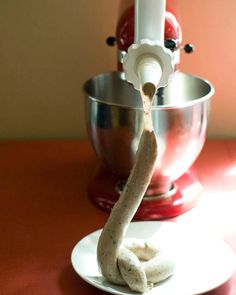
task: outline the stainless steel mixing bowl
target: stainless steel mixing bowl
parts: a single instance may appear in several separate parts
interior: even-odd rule
[[[156,163],[156,168],[151,182],[150,187],[155,187],[155,194],[162,194],[169,190],[173,182],[186,172],[193,163],[199,154],[205,141],[211,98],[214,92],[212,85],[208,82],[197,77],[178,72],[171,80],[167,87],[159,91],[153,104],[152,113],[154,128],[157,137],[159,157]],[[127,177],[133,164],[136,151],[141,133],[143,121],[140,93],[123,79],[123,74],[118,72],[111,72],[109,73],[103,73],[87,81],[84,86],[87,128],[90,139],[97,154],[112,173],[118,174],[122,179]]]

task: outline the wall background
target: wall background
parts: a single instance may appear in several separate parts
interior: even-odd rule
[[[116,70],[116,49],[108,47],[105,42],[107,36],[114,35],[117,19],[124,2],[131,1],[109,0],[69,0],[0,0],[0,36],[1,40],[0,51],[0,140],[49,139],[70,139],[87,138],[84,118],[82,85],[89,77],[104,71]],[[186,72],[195,74],[209,80],[214,84],[216,92],[213,102],[209,127],[209,137],[236,137],[236,57],[235,53],[236,43],[235,33],[236,27],[236,1],[207,0],[201,1],[177,0],[181,14],[183,34],[183,43],[192,42],[196,47],[196,52],[192,55],[182,54],[181,70]]]

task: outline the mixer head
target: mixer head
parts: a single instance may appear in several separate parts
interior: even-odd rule
[[[129,47],[134,43],[134,34],[135,13],[134,4],[126,9],[122,14],[119,19],[117,24],[115,36],[109,36],[106,40],[107,46],[117,46],[117,55],[118,53],[117,62],[118,60],[117,66],[119,71],[123,71],[123,59],[127,52]],[[165,18],[165,22],[164,41],[165,47],[173,52],[174,56],[175,70],[177,70],[179,65],[180,59],[180,50],[183,49],[187,53],[192,53],[194,50],[194,46],[191,44],[187,44],[182,47],[182,32],[180,23],[177,14],[167,0]]]

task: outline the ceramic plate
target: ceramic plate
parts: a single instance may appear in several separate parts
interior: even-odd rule
[[[126,238],[136,238],[154,242],[158,245],[166,247],[173,248],[175,253],[176,269],[173,276],[161,283],[155,285],[153,289],[147,292],[148,295],[169,295],[174,293],[176,295],[189,295],[200,294],[216,288],[228,280],[232,275],[236,267],[236,261],[234,252],[231,249],[224,241],[211,239],[203,236],[202,237],[186,234],[177,224],[170,222],[164,222],[147,221],[143,222],[135,222],[131,223],[127,231]],[[127,287],[117,286],[106,281],[101,274],[97,265],[96,250],[98,240],[101,230],[99,230],[90,234],[78,242],[74,248],[71,255],[72,264],[74,269],[81,278],[90,284],[100,289],[112,294],[133,295],[137,295],[137,293],[132,291]]]

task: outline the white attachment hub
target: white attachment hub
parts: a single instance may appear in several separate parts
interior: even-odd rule
[[[124,59],[123,67],[125,72],[126,80],[134,85],[134,88],[138,90],[143,87],[145,83],[153,83],[156,88],[167,86],[170,75],[172,75],[174,70],[174,65],[173,56],[170,51],[170,50],[160,45],[158,41],[153,41],[144,39],[136,43],[131,45]]]

